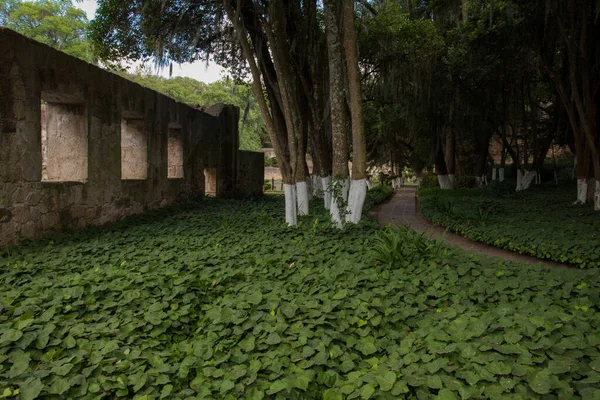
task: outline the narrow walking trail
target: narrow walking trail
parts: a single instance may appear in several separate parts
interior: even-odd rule
[[[430,238],[435,239],[446,232],[446,236],[445,243],[456,246],[466,251],[485,255],[491,257],[498,257],[507,260],[524,262],[530,264],[536,264],[541,263],[548,267],[570,267],[567,265],[545,260],[543,261],[536,258],[491,246],[480,242],[476,242],[453,233],[447,232],[441,227],[432,224],[420,215],[419,207],[417,199],[417,187],[413,186],[406,186],[399,189],[389,201],[377,207],[371,214],[382,227],[390,224],[394,226],[406,225],[420,233],[425,232]]]

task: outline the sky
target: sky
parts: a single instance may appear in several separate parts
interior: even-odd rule
[[[211,61],[208,65],[203,61],[193,63],[174,64],[172,74],[173,77],[177,76],[188,77],[207,83],[211,83],[220,79],[226,75],[225,70]],[[97,5],[95,0],[84,0],[82,1],[73,1],[74,6],[81,9],[86,12],[89,20],[94,18]],[[158,75],[168,77],[169,73],[169,68],[165,68],[161,71],[158,71]]]

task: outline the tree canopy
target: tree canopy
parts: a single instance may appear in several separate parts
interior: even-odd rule
[[[46,44],[71,55],[89,62],[93,60],[92,49],[87,39],[88,21],[85,12],[72,6],[71,0],[41,0],[20,2],[16,0],[0,0],[0,25],[5,26],[33,39]]]

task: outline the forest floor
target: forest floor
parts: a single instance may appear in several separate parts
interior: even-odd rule
[[[40,398],[108,398],[313,399],[353,399],[562,398],[600,399],[600,301],[598,271],[548,268],[479,255],[446,246],[440,239],[435,243],[409,229],[383,229],[366,214],[361,224],[336,229],[318,198],[311,203],[311,215],[299,218],[298,227],[289,227],[283,222],[284,196],[266,196],[261,199],[229,200],[207,198],[70,234],[21,244],[0,252],[0,394],[25,400]],[[408,209],[398,199],[411,193],[403,190],[384,208]],[[372,197],[385,198],[382,187],[367,194],[368,204],[378,203]]]

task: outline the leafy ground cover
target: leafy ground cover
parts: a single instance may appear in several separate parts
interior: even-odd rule
[[[0,257],[0,393],[8,397],[32,398],[247,399],[394,399],[541,398],[598,398],[600,377],[600,315],[598,311],[600,284],[596,271],[556,270],[488,260],[449,249],[409,231],[381,230],[369,219],[342,232],[330,227],[326,213],[303,218],[297,228],[288,228],[279,220],[284,199],[275,196],[256,201],[206,199],[186,206],[158,212],[65,237],[26,244]]]
[[[470,239],[535,257],[575,265],[581,268],[600,268],[600,213],[594,211],[592,205],[574,205],[573,200],[576,189],[571,185],[556,186],[552,185],[533,187],[523,192],[509,194],[505,187],[495,187],[485,191],[479,189],[444,191],[437,189],[426,189],[419,192],[422,215],[434,223]]]

